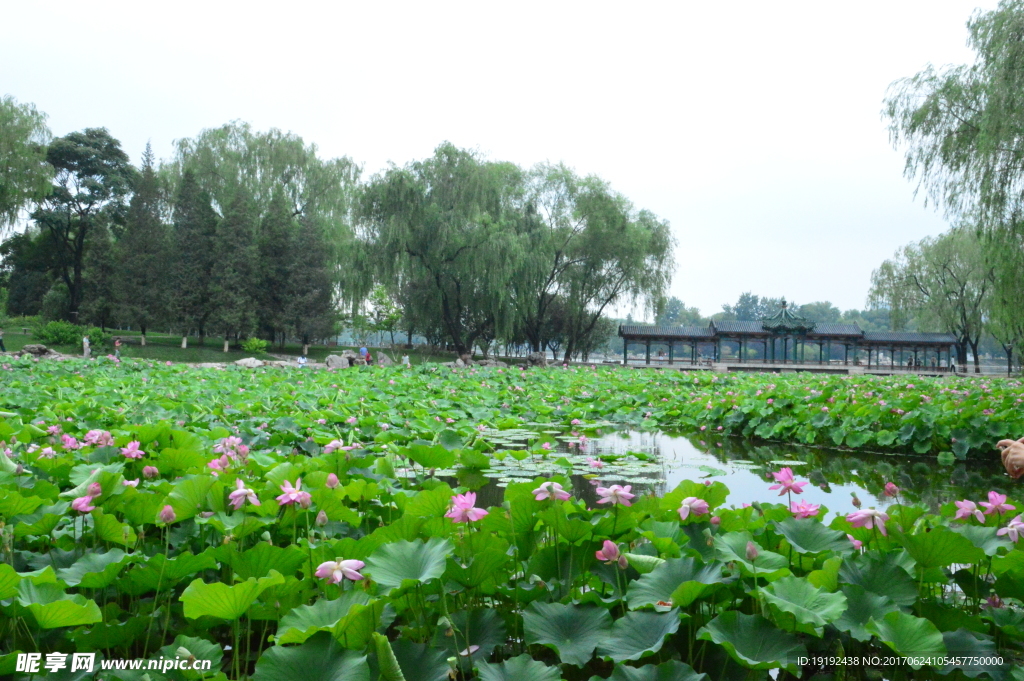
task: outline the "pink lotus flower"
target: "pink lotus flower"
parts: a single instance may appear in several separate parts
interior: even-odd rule
[[[711,525],[718,527],[721,523],[721,518],[718,516],[713,516],[710,520]]]
[[[357,571],[365,567],[365,562],[353,559],[343,560],[337,557],[335,561],[328,561],[320,564],[315,572],[315,577],[323,579],[328,579],[329,583],[340,584],[344,578],[353,581],[359,581],[364,579],[363,575]]]
[[[552,448],[552,444],[548,442],[546,442],[541,445],[542,449],[550,451]]]
[[[1021,515],[1019,515],[1009,521],[1006,527],[1002,528],[997,531],[997,536],[1006,536],[1012,541],[1016,543],[1024,534],[1024,522]]]
[[[704,515],[709,513],[709,505],[707,501],[696,497],[687,497],[682,502],[682,504],[678,510],[681,520],[686,520],[690,515],[699,516]]]
[[[1005,503],[1007,499],[1006,495],[1000,494],[994,491],[990,491],[988,495],[989,502],[980,502],[980,506],[985,508],[984,514],[989,515],[997,513],[1001,513],[1013,510],[1017,510],[1015,506]]]
[[[620,504],[626,506],[631,506],[630,500],[636,496],[630,493],[631,489],[631,485],[622,486],[618,485],[612,485],[608,488],[602,487],[597,487],[596,492],[602,498],[598,500],[598,504]]]
[[[861,550],[864,543],[855,538],[851,535],[847,533],[847,538],[852,544],[855,550]]]
[[[571,494],[563,489],[559,483],[551,481],[543,483],[536,489],[531,492],[535,495],[535,500],[540,501],[547,499],[560,500],[567,500],[571,498]]]
[[[84,444],[91,445],[98,447],[113,446],[114,444],[113,436],[108,431],[98,430],[89,430],[83,438]]]
[[[297,504],[306,510],[311,504],[311,495],[307,492],[301,490],[301,478],[297,478],[294,488],[287,479],[279,488],[285,493],[275,498],[281,506]]]
[[[71,505],[72,509],[80,513],[89,513],[96,508],[92,505],[93,497],[88,495],[79,497],[74,500]]]
[[[145,466],[142,471],[143,475],[147,480],[151,480],[159,477],[160,473],[158,468],[154,466]]]
[[[63,449],[74,450],[80,449],[82,445],[77,441],[77,439],[67,434],[63,434],[61,437]]]
[[[595,552],[596,558],[609,565],[617,563],[622,570],[628,568],[628,562],[625,556],[620,550],[617,544],[609,540],[604,540],[602,549]]]
[[[247,501],[253,505],[260,507],[261,503],[254,490],[245,487],[244,482],[240,479],[236,479],[236,490],[229,493],[229,502],[235,510],[241,509]]]
[[[812,504],[805,501],[800,502],[791,504],[790,511],[798,518],[808,518],[817,516],[821,505],[816,504]]]
[[[161,522],[168,524],[176,520],[176,515],[173,507],[169,505],[165,505],[159,513],[158,517]]]
[[[226,455],[222,455],[221,457],[211,460],[207,465],[212,471],[215,476],[221,471],[227,470],[230,465],[230,458]]]
[[[591,457],[587,457],[587,462],[590,467],[599,470],[604,468],[604,462],[597,459]]]
[[[855,528],[863,527],[868,529],[872,529],[876,526],[883,536],[887,536],[887,531],[884,523],[889,520],[889,516],[883,512],[872,509],[864,509],[851,513],[846,516],[846,520]]]
[[[575,426],[576,425],[580,425],[581,423],[580,419],[572,419],[571,424],[571,425]]]
[[[123,479],[122,484],[129,487],[137,488],[137,487],[141,479],[137,478],[133,480],[129,480]]]
[[[891,482],[887,482],[884,489],[884,495],[887,497],[894,497],[898,496],[900,492],[900,488]]]
[[[238,447],[242,445],[242,438],[235,436],[230,436],[225,438],[224,438],[213,448],[214,453],[234,455]]]
[[[352,425],[356,424],[358,420],[355,416],[352,416],[346,419],[346,423]]]
[[[487,510],[475,507],[476,499],[476,492],[468,492],[465,494],[459,494],[453,495],[451,499],[452,508],[444,515],[456,523],[471,522],[479,520],[489,514]]]
[[[771,473],[777,483],[769,487],[770,490],[779,490],[779,497],[789,492],[800,494],[802,493],[802,488],[810,483],[807,482],[795,482],[792,471],[790,467],[783,467],[780,471]]]
[[[59,435],[62,431],[62,426],[59,424],[48,426],[47,431],[50,435]]]
[[[329,454],[337,450],[344,448],[344,441],[336,439],[330,442],[325,446],[323,450],[324,454]]]
[[[980,523],[984,523],[985,519],[982,511],[978,509],[975,502],[967,500],[963,500],[954,502],[958,509],[953,519],[958,519],[967,520],[973,515]]]
[[[46,447],[39,451],[39,458],[44,458],[51,459],[56,457],[56,451],[50,447]]]
[[[102,495],[102,485],[97,482],[93,482],[88,485],[88,490],[87,492],[90,496],[95,497]]]
[[[338,476],[334,473],[329,473],[325,482],[325,486],[330,489],[334,489],[338,487],[340,483]]]
[[[127,458],[134,459],[141,459],[146,453],[140,449],[140,441],[132,441],[125,447],[121,449],[121,453]]]
[[[324,510],[320,510],[315,520],[315,524],[319,527],[323,527],[327,525],[329,520],[327,515]]]
[[[746,550],[745,555],[748,561],[752,561],[756,560],[759,555],[759,551],[758,546],[751,541],[747,541]]]

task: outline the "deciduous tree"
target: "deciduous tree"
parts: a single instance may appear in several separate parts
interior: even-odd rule
[[[46,116],[30,103],[19,104],[12,96],[0,97],[0,227],[9,227],[15,224],[24,208],[40,200],[49,193],[54,170],[47,162],[47,147],[51,137],[46,121]]]

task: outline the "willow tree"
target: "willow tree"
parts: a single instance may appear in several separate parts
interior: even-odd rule
[[[522,242],[518,235],[523,214],[522,199],[523,176],[521,170],[513,164],[486,161],[447,142],[439,146],[432,157],[401,168],[393,167],[371,179],[365,189],[361,204],[365,240],[377,265],[377,279],[384,281],[404,280],[423,283],[427,288],[411,301],[433,311],[456,352],[469,354],[476,345],[509,331],[512,323],[508,285],[522,259]]]
[[[51,136],[46,123],[46,115],[29,103],[19,104],[11,95],[0,98],[0,228],[16,224],[22,209],[41,199],[49,193],[51,179],[55,170],[47,163],[46,152]]]
[[[977,53],[974,63],[937,68],[931,65],[915,75],[892,83],[884,108],[894,145],[906,147],[906,174],[936,202],[944,206],[952,219],[977,218],[987,231],[1017,230],[1020,223],[1015,219],[1024,209],[1024,137],[1020,133],[1024,124],[1024,1],[1003,0],[994,11],[977,11],[967,23],[969,46]]]
[[[993,269],[993,283],[985,313],[987,330],[999,343],[1006,354],[1008,374],[1012,372],[1014,361],[1014,354],[1024,343],[1024,267],[1021,267],[1019,254],[1024,251],[1024,235],[1006,234],[985,241],[986,256]]]
[[[647,210],[635,211],[626,198],[613,192],[602,182],[591,181],[577,199],[578,210],[589,217],[577,245],[578,255],[564,273],[560,287],[566,308],[564,359],[568,360],[590,345],[605,310],[619,303],[633,304],[642,303],[653,309],[662,298],[669,284],[674,266],[673,252],[674,244],[668,223]]]
[[[956,336],[959,364],[966,364],[968,346],[973,353],[976,372],[980,373],[979,342],[985,330],[985,312],[993,284],[993,266],[986,256],[984,242],[974,230],[955,229],[934,238],[927,238],[899,249],[894,258],[885,261],[873,272],[869,299],[871,303],[889,308],[894,328],[900,328],[914,318],[920,328],[935,328]]]

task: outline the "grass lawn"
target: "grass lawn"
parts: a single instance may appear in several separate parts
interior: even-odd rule
[[[123,342],[120,355],[125,358],[136,358],[187,363],[230,362],[253,356],[266,360],[274,360],[274,355],[298,358],[302,349],[301,344],[289,343],[282,349],[276,346],[267,349],[269,354],[251,353],[233,347],[228,353],[223,353],[223,339],[208,337],[203,345],[199,345],[197,338],[190,337],[186,349],[180,348],[181,336],[149,332],[147,336],[147,346]],[[410,362],[415,365],[430,362],[447,362],[455,360],[451,354],[432,354],[426,351],[399,349],[387,353],[398,363],[404,354],[410,355]],[[39,343],[29,334],[22,334],[20,328],[7,327],[4,338],[5,344],[8,352],[20,350],[26,344]],[[311,346],[307,357],[312,361],[323,362],[329,354],[338,354],[347,349],[357,352],[357,347],[341,347]],[[52,350],[69,355],[81,355],[81,346],[54,346]],[[113,347],[98,347],[94,345],[91,352],[95,357],[113,353]],[[124,338],[141,336],[137,331],[111,331],[112,335]],[[371,348],[371,354],[376,355],[381,349]]]

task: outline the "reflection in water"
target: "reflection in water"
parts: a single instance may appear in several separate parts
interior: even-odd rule
[[[592,438],[588,444],[587,455],[611,458],[635,451],[658,458],[664,467],[660,478],[650,473],[624,475],[607,469],[598,475],[602,484],[632,484],[634,493],[662,494],[673,489],[683,480],[701,481],[707,479],[723,482],[731,491],[725,504],[738,506],[755,501],[785,504],[786,498],[767,488],[773,483],[769,472],[779,470],[788,461],[801,462],[805,465],[792,465],[795,478],[811,481],[799,499],[827,507],[831,513],[845,514],[854,510],[853,497],[854,492],[865,507],[883,508],[896,500],[885,497],[882,491],[887,482],[893,482],[901,488],[901,501],[924,504],[934,512],[943,504],[959,499],[984,500],[990,489],[1018,497],[1019,488],[1004,472],[997,456],[979,461],[961,462],[948,466],[941,466],[933,455],[882,454],[777,443],[763,444],[739,438],[724,438],[703,433],[687,435],[657,431],[619,431]],[[459,483],[477,488],[481,506],[501,505],[504,489],[494,475],[462,472]],[[575,495],[592,507],[596,504],[597,496],[591,481],[580,474],[571,477]]]

